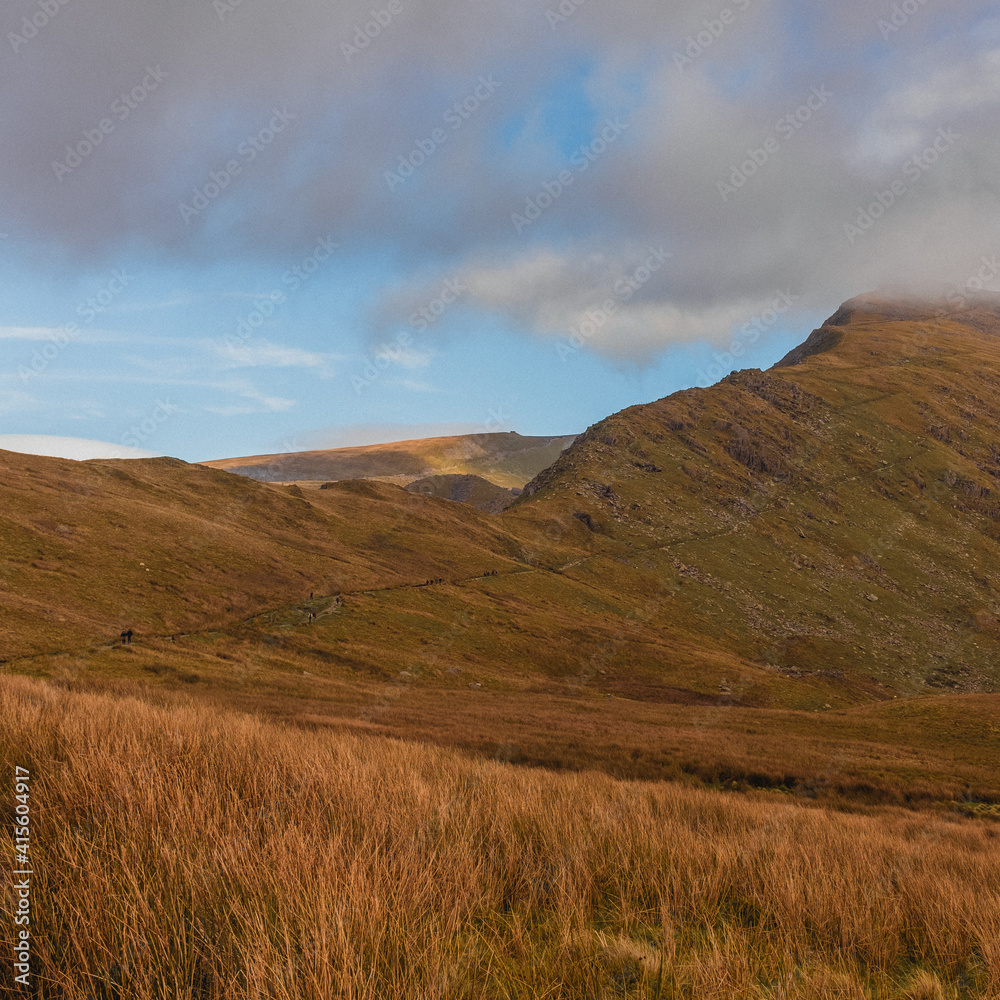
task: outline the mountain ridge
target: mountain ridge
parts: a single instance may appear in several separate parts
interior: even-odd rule
[[[447,474],[478,475],[503,488],[519,488],[554,459],[576,436],[523,436],[514,432],[485,433],[421,439],[351,447],[217,460],[200,463],[211,468],[221,469],[263,481],[335,481],[366,478],[390,479],[399,486],[430,476]]]

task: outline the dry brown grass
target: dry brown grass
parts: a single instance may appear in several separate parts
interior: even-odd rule
[[[24,677],[1,677],[0,757],[5,775],[18,763],[33,773],[36,948],[34,966],[44,997],[77,998],[459,998],[878,997],[995,996],[1000,989],[1000,895],[996,890],[1000,836],[990,820],[888,810],[859,816],[659,783],[622,782],[605,775],[551,773],[465,759],[447,750],[378,738],[303,731],[206,707],[68,691]],[[3,838],[10,835],[10,798],[3,802]]]

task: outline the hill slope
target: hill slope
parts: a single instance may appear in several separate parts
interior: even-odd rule
[[[586,535],[594,552],[628,552],[634,564],[654,563],[656,574],[682,583],[672,615],[748,658],[772,664],[784,672],[864,670],[901,691],[937,689],[996,690],[1000,576],[1000,308],[992,297],[951,316],[920,302],[884,303],[870,296],[852,300],[773,370],[736,372],[709,389],[694,389],[616,414],[591,428],[555,464],[530,483],[508,516],[558,522],[575,541]]]
[[[506,489],[497,486],[482,477],[467,475],[440,475],[416,480],[403,487],[409,492],[470,504],[478,509],[491,513],[499,513],[508,507],[521,491],[517,489]]]
[[[500,516],[377,483],[346,482],[305,493],[171,460],[77,463],[0,453],[2,489],[0,600],[5,668],[93,684],[108,677],[189,691],[320,725],[356,726],[474,749],[510,746],[510,759],[591,766],[642,776],[689,773],[784,784],[828,769],[832,746],[857,788],[921,775],[947,789],[978,780],[993,733],[991,692],[1000,690],[1000,504],[995,494],[1000,471],[1000,308],[993,298],[948,316],[934,306],[863,298],[848,303],[798,350],[769,372],[749,371],[614,415],[589,429]],[[125,650],[114,639],[125,626],[136,627],[140,641]],[[933,693],[910,712],[893,698]]]
[[[527,437],[511,432],[453,436],[326,450],[219,460],[203,464],[263,481],[322,481],[375,478],[393,479],[399,486],[433,474],[477,475],[505,488],[520,487],[554,461],[576,436],[546,437]]]
[[[146,636],[217,627],[270,606],[308,596],[419,582],[444,572],[479,572],[509,560],[521,547],[495,520],[463,505],[428,501],[388,484],[348,482],[305,495],[295,487],[273,487],[173,459],[71,461],[0,452],[3,510],[0,514],[0,611],[3,620],[1,657],[95,642],[131,626]]]

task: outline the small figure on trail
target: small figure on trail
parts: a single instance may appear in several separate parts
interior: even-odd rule
[[[132,628],[127,630],[123,630],[120,635],[123,646],[124,645],[131,642],[133,634],[134,634]]]
[[[313,593],[311,590],[310,595],[310,599],[313,599],[314,594]]]
[[[127,632],[124,630],[122,630],[121,635],[121,639],[122,645],[125,645],[127,640]]]
[[[133,631],[130,627],[125,633],[126,637],[128,643],[131,644],[133,635]]]

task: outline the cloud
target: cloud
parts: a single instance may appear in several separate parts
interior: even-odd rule
[[[60,332],[56,329],[43,327],[0,327],[0,339],[13,340],[48,340],[53,338]]]
[[[104,442],[78,438],[42,435],[0,435],[0,449],[26,454],[71,459],[80,461],[94,459],[131,459],[159,457],[161,453]]]
[[[224,405],[207,405],[202,408],[207,412],[225,416],[232,416],[282,412],[296,406],[296,401],[263,393],[251,384],[240,381],[232,381],[218,384],[216,388],[238,396],[247,402]]]
[[[10,326],[0,326],[0,340],[25,341],[52,341],[63,344],[67,339],[67,332],[65,328]],[[94,329],[84,332],[78,330],[72,333],[71,339],[76,343],[109,343],[126,338],[108,332]]]
[[[716,6],[589,0],[560,20],[556,1],[404,0],[373,22],[368,7],[313,0],[229,3],[181,0],[149,10],[121,0],[69,4],[0,63],[0,126],[19,140],[0,146],[0,226],[39,260],[110,261],[138,246],[168,265],[245,260],[292,268],[327,233],[358,258],[389,262],[398,278],[368,303],[375,338],[422,306],[456,273],[469,277],[470,296],[426,335],[456,326],[467,305],[538,336],[553,336],[583,320],[596,295],[648,245],[663,243],[672,260],[587,346],[617,360],[642,361],[677,340],[717,335],[787,287],[806,310],[827,310],[860,291],[894,282],[960,281],[996,246],[1000,212],[997,23],[986,0],[901,5],[889,0],[853,0],[809,7],[770,0],[734,0],[725,25]],[[281,355],[263,348],[242,356],[245,367],[297,365],[324,370],[309,353]],[[497,90],[452,128],[445,116],[487,76],[495,77]],[[571,157],[596,141],[609,118],[628,123],[619,139],[577,167]],[[857,238],[848,230],[896,181],[906,187]],[[956,141],[911,179],[912,158],[933,147],[939,129],[954,130]],[[34,0],[13,0],[7,13],[12,30],[39,9]],[[511,216],[547,199],[535,222],[518,232]],[[389,188],[385,178],[403,160],[411,169],[405,183]]]
[[[560,252],[551,247],[541,248],[499,264],[477,262],[458,272],[452,281],[461,289],[463,305],[500,317],[525,333],[545,339],[563,339],[617,361],[646,362],[672,343],[703,339],[718,343],[728,340],[733,327],[771,305],[775,292],[759,300],[746,298],[714,305],[677,305],[672,296],[671,255],[661,243],[653,241],[644,246],[621,247],[617,255],[576,247]],[[404,314],[414,302],[427,300],[437,287],[436,278],[423,287],[409,286],[386,297]]]
[[[392,384],[398,384],[403,388],[412,392],[425,393],[438,393],[443,390],[425,381],[405,379]]]
[[[432,353],[428,351],[420,351],[405,345],[386,344],[379,347],[374,353],[374,357],[379,361],[384,361],[397,365],[410,371],[418,371],[424,369],[430,364],[433,357]]]
[[[220,344],[214,345],[222,358],[224,368],[261,367],[281,368],[292,367],[315,369],[324,377],[331,377],[334,372],[330,363],[333,358],[338,356],[317,353],[299,348],[260,341],[256,341],[242,345]]]
[[[894,78],[894,85],[884,93],[869,114],[860,133],[854,162],[860,166],[867,159],[884,164],[904,157],[919,150],[927,134],[945,124],[964,131],[966,122],[982,114],[996,115],[1000,104],[1000,48],[988,49],[969,56],[967,50],[952,51],[951,46],[942,44],[932,54],[924,51],[907,60]]]
[[[0,413],[11,413],[28,411],[38,406],[38,402],[35,397],[27,393],[20,391],[0,390]]]

